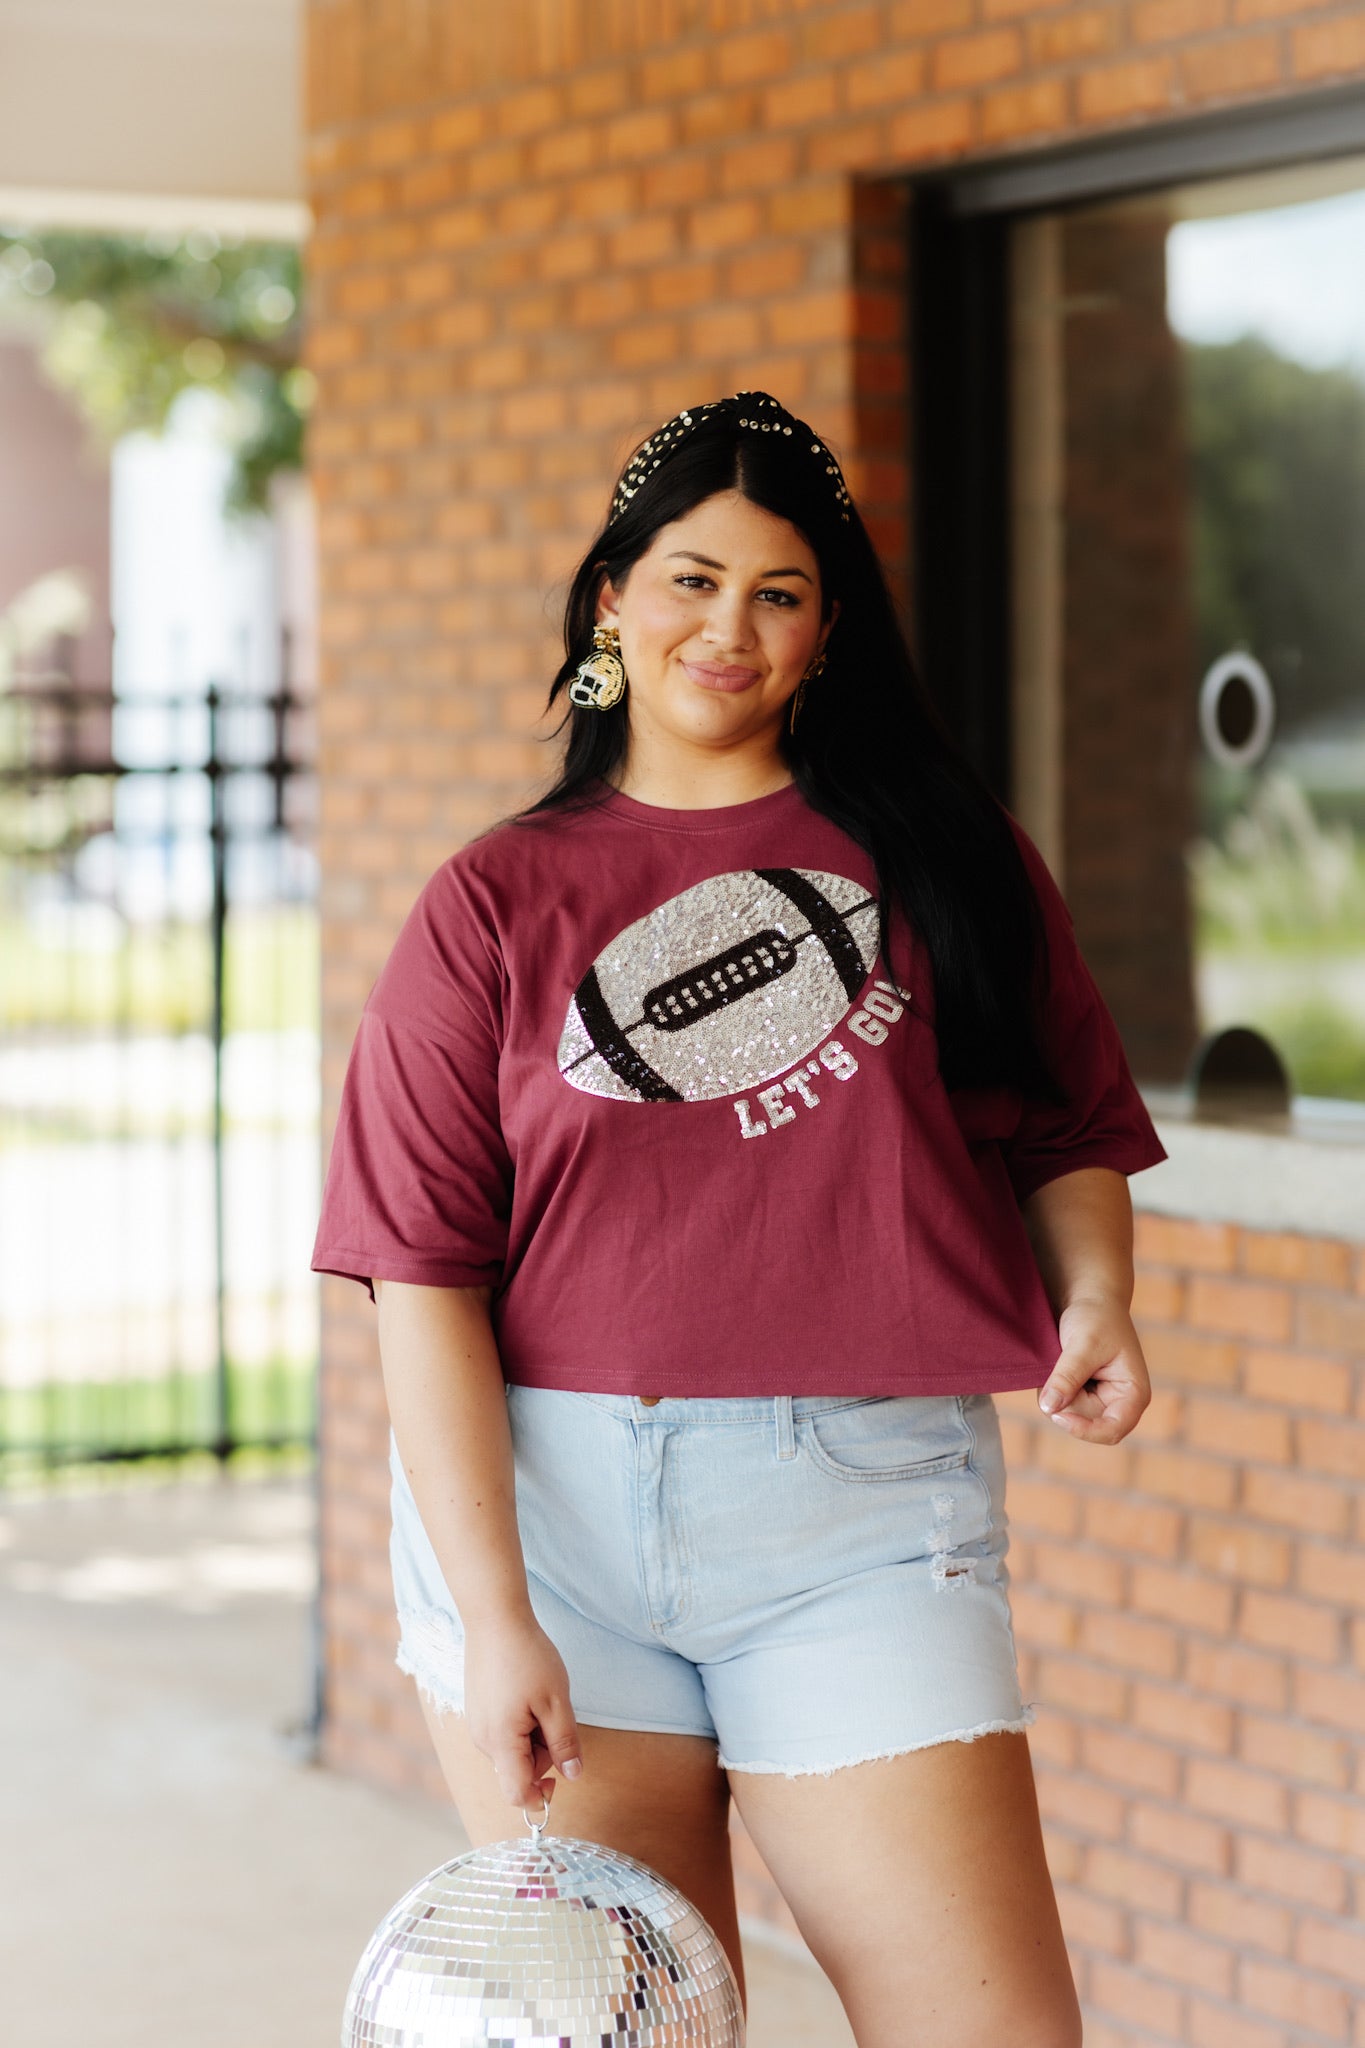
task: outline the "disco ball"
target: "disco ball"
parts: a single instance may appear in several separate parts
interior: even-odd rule
[[[745,2028],[738,1984],[721,1942],[693,1904],[650,1865],[598,1843],[570,1837],[542,1840],[547,1815],[524,1836],[473,1849],[431,1872],[404,1895],[381,1921],[359,1961],[345,2002],[341,2048],[639,2048],[744,2048]]]

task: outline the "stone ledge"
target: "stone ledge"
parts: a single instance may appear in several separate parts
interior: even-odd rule
[[[1297,1102],[1285,1128],[1264,1128],[1194,1120],[1180,1092],[1147,1088],[1143,1095],[1170,1158],[1129,1178],[1135,1208],[1159,1214],[1240,1225],[1246,1228],[1365,1240],[1365,1104]]]

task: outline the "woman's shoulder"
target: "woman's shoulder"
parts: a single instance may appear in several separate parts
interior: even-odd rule
[[[429,932],[482,932],[494,945],[510,923],[552,893],[562,875],[567,840],[589,830],[600,811],[590,805],[564,805],[510,813],[488,823],[450,853],[426,876],[411,907],[407,923],[421,925]]]

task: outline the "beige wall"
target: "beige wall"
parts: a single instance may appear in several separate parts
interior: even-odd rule
[[[196,201],[192,217],[212,224],[214,207],[234,203],[255,209],[239,217],[244,232],[304,232],[300,78],[301,7],[296,0],[69,0],[0,0],[0,218],[87,221],[112,224],[148,217],[129,200]]]

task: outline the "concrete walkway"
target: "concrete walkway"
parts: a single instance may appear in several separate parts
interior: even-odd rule
[[[209,1479],[170,1486],[125,1478],[98,1491],[0,1500],[0,1914],[5,2048],[337,2048],[344,1991],[365,1940],[385,1910],[416,1878],[468,1846],[451,1811],[398,1799],[301,1763],[288,1735],[308,1700],[308,1605],[312,1573],[310,1488],[306,1481]],[[756,1938],[745,1942],[750,1998],[749,2048],[851,2048],[852,2036],[827,1981],[806,1962]]]

